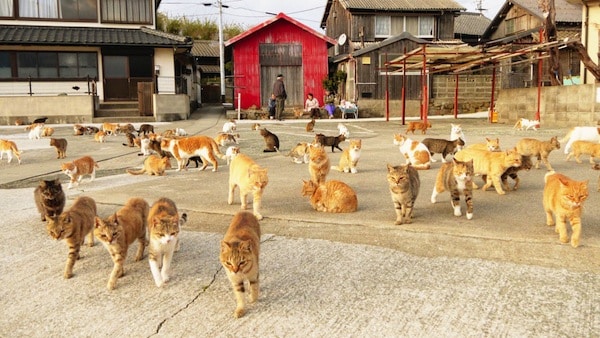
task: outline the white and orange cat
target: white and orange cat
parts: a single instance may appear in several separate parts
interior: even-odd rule
[[[559,234],[559,239],[561,243],[569,243],[569,237],[566,224],[567,219],[570,223],[572,231],[570,243],[572,247],[576,248],[580,245],[581,225],[581,216],[585,200],[588,198],[588,181],[576,181],[562,174],[551,171],[544,176],[545,184],[543,195],[543,205],[546,216],[546,225],[555,227],[555,231]]]
[[[284,156],[292,157],[291,158],[294,163],[300,164],[305,163],[309,163],[309,152],[308,148],[310,144],[306,142],[299,142],[295,147],[291,149],[289,153]]]
[[[247,209],[247,195],[251,193],[253,196],[253,212],[258,220],[262,220],[263,217],[260,212],[263,192],[268,183],[268,170],[258,165],[255,161],[245,154],[239,154],[231,161],[230,168],[229,181],[228,204],[232,205],[234,201],[234,193],[237,186],[240,191],[241,209]]]
[[[131,168],[126,169],[126,172],[133,175],[140,175],[145,173],[148,175],[153,175],[162,176],[166,175],[166,169],[171,168],[170,158],[165,156],[161,158],[160,156],[154,154],[149,156],[144,160],[143,166],[140,170],[129,169]]]
[[[77,185],[80,183],[84,175],[90,175],[90,182],[95,179],[96,170],[99,166],[92,157],[88,156],[84,156],[71,162],[65,162],[61,164],[61,170],[72,179],[69,181],[68,189],[72,188],[74,184]]]
[[[186,169],[186,165],[190,157],[199,156],[203,159],[203,166],[199,169],[204,171],[210,162],[213,166],[213,172],[216,172],[218,168],[218,162],[216,158],[225,159],[225,155],[221,153],[220,149],[214,139],[207,136],[199,135],[177,139],[163,139],[161,142],[161,147],[163,150],[167,150],[174,156],[178,164],[177,172],[183,169]]]
[[[44,124],[40,123],[35,123],[31,125],[30,125],[28,130],[29,130],[28,138],[31,140],[35,139],[39,139],[42,137],[42,133],[44,126]]]
[[[106,135],[116,135],[120,130],[120,126],[118,123],[114,123],[104,122],[102,125],[102,131],[105,132]]]
[[[15,142],[11,140],[1,139],[0,140],[0,160],[2,160],[5,153],[7,154],[7,157],[8,163],[11,163],[13,156],[14,155],[17,159],[19,164],[21,164],[21,156],[22,152],[18,150],[18,148]]]
[[[230,165],[231,161],[240,153],[240,147],[238,146],[231,146],[227,148],[225,155],[227,161],[227,165]]]
[[[461,138],[466,145],[466,139],[461,125],[457,124],[451,123],[451,128],[450,139],[448,140],[453,141],[458,139]],[[463,146],[459,146],[458,149],[459,150],[463,149],[464,145]]]
[[[222,128],[222,132],[225,133],[234,133],[237,128],[237,126],[235,120],[231,119],[225,123],[224,124]]]
[[[429,151],[426,146],[422,143],[418,141],[413,140],[401,134],[394,134],[393,144],[399,146],[399,151],[404,157],[407,164],[411,164],[415,169],[420,170],[425,170],[430,168],[431,159],[431,155]]]
[[[358,204],[357,196],[353,189],[345,183],[337,180],[330,180],[319,185],[311,180],[307,181],[303,180],[302,195],[309,197],[311,206],[317,211],[335,213],[343,213],[356,212]]]
[[[235,318],[240,318],[246,313],[245,306],[246,301],[245,292],[247,287],[249,290],[249,299],[250,303],[254,303],[259,298],[259,258],[261,230],[257,219],[252,213],[245,211],[239,211],[233,218],[221,243],[219,260],[224,268],[234,291],[236,302],[236,308],[233,314]]]
[[[239,134],[225,133],[220,132],[222,133],[218,133],[216,137],[214,138],[215,142],[221,146],[225,146],[229,144],[239,144],[235,137],[239,138]]]
[[[319,185],[325,182],[328,174],[330,170],[330,161],[328,156],[324,147],[318,144],[313,144],[308,147],[309,155],[309,163],[308,167],[310,176],[312,181]]]
[[[339,160],[339,166],[331,166],[332,169],[347,173],[357,173],[357,164],[360,158],[361,152],[361,145],[362,143],[360,139],[349,139],[350,146],[344,150]]]
[[[101,130],[94,134],[94,138],[96,142],[103,143],[105,142],[106,132]]]

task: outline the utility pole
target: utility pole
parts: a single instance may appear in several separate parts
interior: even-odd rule
[[[222,0],[217,0],[216,3],[201,3],[205,6],[209,6],[216,5],[219,11],[218,28],[219,28],[218,32],[219,44],[219,56],[220,78],[221,100],[221,103],[225,103],[225,81],[224,50],[223,25],[222,16],[222,8],[228,8],[229,6],[222,4]]]

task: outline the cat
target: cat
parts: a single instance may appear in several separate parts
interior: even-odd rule
[[[356,211],[358,202],[356,194],[352,188],[343,182],[335,180],[328,181],[321,184],[317,184],[311,180],[305,181],[303,179],[303,185],[301,195],[309,197],[311,206],[317,211],[335,213],[347,213]]]
[[[421,130],[421,134],[426,134],[426,129],[431,128],[431,124],[428,120],[426,123],[423,121],[410,121],[412,122],[408,122],[408,125],[405,134],[407,134],[411,131],[414,136],[415,130]]]
[[[344,136],[347,140],[350,137],[350,133],[347,127],[342,123],[338,123],[337,127],[339,134]]]
[[[317,143],[322,145],[323,147],[330,146],[333,153],[335,148],[340,149],[338,150],[343,151],[343,149],[338,145],[342,142],[346,140],[345,135],[341,134],[337,136],[326,136],[320,133],[315,135],[314,143]]]
[[[218,171],[218,162],[216,158],[225,159],[225,155],[221,153],[220,149],[214,139],[210,137],[201,135],[186,137],[178,139],[163,139],[160,144],[161,149],[167,149],[177,161],[178,165],[176,172],[186,168],[187,160],[194,156],[201,156],[203,163],[203,166],[199,169],[204,171],[210,162],[213,166],[213,172]]]
[[[241,209],[244,210],[247,208],[247,195],[252,193],[253,197],[253,215],[259,220],[264,219],[260,212],[263,192],[268,183],[268,170],[258,165],[255,161],[245,154],[238,154],[231,162],[230,166],[228,204],[232,206],[234,199],[234,192],[237,186],[240,191]]]
[[[431,197],[431,203],[436,203],[437,196],[447,190],[450,194],[451,202],[456,217],[462,216],[460,201],[460,196],[464,195],[466,207],[466,219],[471,220],[473,216],[473,187],[472,182],[474,174],[473,161],[471,160],[464,162],[453,159],[452,162],[443,163],[436,177],[434,188]]]
[[[543,141],[531,138],[524,138],[518,141],[516,147],[518,153],[525,156],[537,156],[537,161],[535,165],[535,169],[539,169],[539,165],[542,160],[545,165],[548,171],[553,171],[552,167],[548,160],[549,153],[556,149],[560,149],[560,143],[555,135],[554,137],[547,141]]]
[[[513,128],[513,129],[522,130],[526,130],[533,129],[535,132],[540,126],[540,121],[538,120],[531,120],[523,118],[519,118],[521,119],[518,119]]]
[[[521,155],[516,151],[516,147],[510,150],[497,152],[491,152],[486,150],[472,149],[466,148],[456,153],[454,157],[456,159],[464,162],[473,159],[474,173],[481,175],[487,175],[485,184],[482,189],[484,191],[488,188],[493,185],[497,193],[501,195],[506,194],[501,185],[501,175],[510,167],[517,167],[521,165]],[[473,188],[477,189],[476,183],[473,183]]]
[[[57,178],[53,180],[41,180],[38,186],[34,191],[34,198],[36,205],[41,217],[41,221],[46,221],[50,218],[59,215],[63,212],[66,200],[66,197],[59,179]]]
[[[180,128],[176,128],[174,129],[170,129],[165,131],[161,134],[163,138],[164,137],[171,138],[181,136],[187,136],[187,132],[184,129]]]
[[[361,155],[361,147],[362,143],[360,139],[353,139],[349,141],[349,148],[345,149],[340,157],[338,166],[332,166],[331,169],[332,169],[347,173],[357,173],[357,169],[356,167]]]
[[[451,141],[461,138],[466,145],[466,139],[464,133],[460,124],[457,124],[451,123],[451,130],[450,139]],[[462,150],[464,146],[459,146],[458,150]]]
[[[186,165],[186,168],[189,167],[191,162],[194,162],[195,164],[195,168],[199,168],[202,163],[203,165],[203,162],[200,156],[193,156],[189,158]],[[225,156],[227,156],[226,154]]]
[[[105,142],[106,132],[101,130],[102,131],[98,131],[95,135],[94,133],[94,138],[96,142],[103,143]]]
[[[88,126],[84,127],[84,133],[89,135],[93,135],[97,133],[100,129],[94,126]]]
[[[306,132],[313,132],[316,121],[313,117],[311,120],[311,121],[308,122],[306,126]]]
[[[48,137],[53,135],[55,130],[51,127],[43,127],[42,131],[41,132],[41,136],[44,137]]]
[[[387,163],[387,179],[392,200],[395,206],[396,218],[395,225],[399,225],[412,222],[414,204],[418,196],[420,185],[420,180],[418,172],[412,165],[408,164],[393,166]]]
[[[104,122],[102,125],[102,131],[106,134],[104,135],[109,135],[113,136],[120,132],[120,125],[116,123],[114,123]]]
[[[74,184],[78,185],[81,181],[84,175],[90,175],[90,182],[95,179],[96,170],[95,169],[99,167],[92,157],[88,156],[84,156],[71,162],[65,162],[61,164],[61,170],[72,179],[69,181],[68,189],[72,188]]]
[[[572,231],[570,243],[573,248],[578,247],[580,243],[581,225],[581,215],[584,203],[588,196],[588,181],[576,181],[562,174],[551,171],[544,176],[545,184],[543,194],[543,207],[546,214],[546,224],[549,226],[555,226],[555,230],[559,235],[560,242],[565,243],[569,243],[569,238],[566,223],[567,219],[571,226]]]
[[[133,175],[140,175],[145,173],[149,175],[166,176],[166,169],[170,169],[171,167],[170,159],[167,157],[161,157],[157,155],[149,155],[144,161],[142,169],[138,170],[129,169],[131,168],[126,169],[126,172]]]
[[[240,153],[240,147],[236,146],[231,146],[227,148],[225,155],[227,161],[227,165],[230,165],[231,161]]]
[[[78,124],[75,124],[73,127],[75,137],[76,136],[80,136],[85,134],[86,132],[86,127],[83,126]]]
[[[168,198],[163,197],[156,201],[149,210],[147,222],[148,226],[149,240],[148,253],[150,269],[155,283],[157,287],[161,287],[170,280],[171,265],[174,252],[179,250],[179,236],[180,228],[187,220],[187,214],[183,213],[179,215],[175,202]]]
[[[518,172],[522,170],[529,171],[533,167],[533,163],[530,156],[525,156],[521,155],[521,165],[517,167],[510,167],[501,175],[501,179],[502,185],[504,190],[518,190],[520,183],[520,179],[518,176]],[[515,182],[512,188],[508,185],[508,177],[511,177]],[[487,181],[487,175],[481,175],[484,185]]]
[[[144,135],[153,134],[154,132],[154,126],[150,124],[141,124],[139,129],[137,131],[139,137],[142,133]]]
[[[309,157],[308,148],[310,144],[306,142],[299,142],[295,147],[291,149],[289,153],[284,156],[290,157],[294,163],[300,164],[305,163],[309,163]]]
[[[430,168],[431,156],[429,151],[425,145],[419,141],[415,141],[407,137],[400,134],[394,134],[394,138],[393,141],[394,145],[399,146],[399,150],[406,160],[406,164],[411,164],[414,169],[421,170],[426,170]]]
[[[309,163],[308,168],[310,176],[312,181],[318,185],[324,183],[328,174],[330,170],[330,161],[324,147],[319,145],[312,145],[308,147],[309,155]]]
[[[592,166],[593,171],[594,170],[600,170],[600,164],[597,164],[597,163]],[[599,174],[597,186],[597,191],[600,192],[600,176]]]
[[[220,250],[219,259],[233,288],[236,300],[236,308],[233,314],[235,318],[240,318],[246,313],[245,306],[245,291],[247,286],[249,289],[249,299],[250,303],[254,303],[259,298],[259,255],[261,230],[257,218],[249,212],[241,211],[234,216],[222,241]]]
[[[66,152],[68,143],[66,139],[62,138],[51,138],[50,141],[50,146],[56,147],[55,148],[57,153],[57,159],[61,159],[66,157]]]
[[[265,128],[261,129],[260,130],[260,135],[263,136],[265,143],[266,146],[263,152],[274,152],[279,151],[280,143],[279,144],[279,139],[276,135],[269,131]]]
[[[130,123],[122,125],[119,125],[119,129],[120,133],[126,133],[124,134],[136,132],[136,130],[134,126]]]
[[[484,143],[477,143],[469,145],[467,148],[471,149],[475,149],[491,151],[493,152],[497,151],[501,151],[500,143],[499,138],[494,139],[486,137],[485,140],[487,141]]]
[[[97,217],[95,218],[94,235],[104,246],[108,251],[113,261],[114,265],[107,284],[108,290],[113,290],[116,285],[117,279],[124,275],[123,265],[126,259],[129,246],[136,240],[138,241],[138,249],[134,261],[140,261],[143,257],[145,248],[147,244],[146,234],[147,228],[147,219],[149,212],[149,204],[142,198],[133,197],[128,199],[124,206],[115,213],[104,219]]]
[[[234,133],[237,128],[237,126],[235,120],[231,119],[225,123],[224,124],[222,128],[222,132],[225,133]]]
[[[126,132],[125,135],[126,139],[126,143],[122,143],[123,146],[134,147],[136,146],[135,143],[136,138],[134,134],[130,132]]]
[[[215,142],[221,146],[225,146],[232,143],[235,144],[239,144],[237,140],[236,139],[236,134],[224,133],[218,133],[216,137],[214,138]],[[238,139],[239,138],[239,134],[237,134]]]
[[[567,155],[566,161],[569,161],[571,157],[574,157],[577,163],[583,163],[580,159],[580,155],[584,154],[590,156],[589,163],[593,165],[595,164],[594,158],[600,158],[600,143],[598,143],[587,141],[576,141],[572,143],[572,148],[571,152]]]
[[[80,248],[84,243],[85,237],[88,236],[88,246],[92,247],[94,245],[93,232],[94,223],[97,211],[96,204],[92,198],[86,196],[82,196],[77,198],[70,208],[59,215],[48,217],[46,227],[48,233],[54,240],[65,240],[69,248],[68,257],[63,275],[65,279],[71,278],[73,274],[72,272],[74,264],[80,257]]]
[[[451,141],[443,139],[435,138],[425,138],[420,142],[425,145],[429,151],[431,163],[438,161],[433,158],[434,153],[440,153],[442,157],[442,162],[446,164],[446,156],[449,154],[455,154],[458,149],[465,144],[463,140],[459,138],[455,140]]]
[[[40,139],[42,135],[42,131],[44,126],[43,124],[32,124],[28,136],[29,139],[32,140],[36,139]]]
[[[19,164],[21,164],[21,156],[22,152],[18,150],[18,148],[15,142],[10,140],[2,139],[0,139],[0,160],[4,159],[3,158],[4,153],[8,154],[7,155],[7,163],[11,163],[13,156],[14,155],[17,159]]]
[[[571,146],[574,141],[581,140],[589,141],[599,143],[600,141],[600,127],[584,126],[578,126],[570,129],[564,138],[560,140],[560,143],[566,143],[564,151],[564,154],[568,155],[571,150]]]
[[[251,127],[251,130],[259,130],[261,126],[259,123],[253,123]]]

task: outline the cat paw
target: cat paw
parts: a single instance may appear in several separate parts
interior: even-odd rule
[[[466,216],[468,220],[471,220],[473,217],[473,213],[467,213]]]
[[[257,219],[258,220],[262,220],[263,218],[263,216],[261,214],[257,213],[254,214],[254,215]]]
[[[571,240],[571,245],[573,248],[577,248],[579,245],[579,239],[573,238]]]
[[[157,280],[159,281],[155,281],[156,286],[160,288],[164,285],[164,282],[161,280]]]
[[[244,316],[245,314],[245,309],[241,308],[236,308],[236,309],[233,314],[234,318],[240,318]]]

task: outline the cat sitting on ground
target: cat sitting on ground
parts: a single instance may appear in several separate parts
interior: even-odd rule
[[[394,138],[393,141],[394,145],[399,146],[399,150],[405,159],[406,164],[411,164],[414,169],[421,170],[426,170],[430,168],[431,156],[429,151],[425,145],[419,141],[415,141],[403,135],[399,134],[394,134]]]
[[[228,204],[232,205],[234,201],[234,194],[236,187],[239,187],[241,204],[241,209],[244,210],[247,208],[247,195],[252,193],[253,197],[253,213],[259,221],[264,217],[260,213],[262,197],[264,190],[268,183],[268,170],[258,165],[255,161],[245,154],[238,154],[231,162],[230,166],[228,200]]]
[[[316,121],[313,117],[311,120],[311,121],[308,122],[306,126],[306,130],[307,132],[311,132],[315,129],[314,128]]]
[[[309,163],[309,157],[308,148],[310,144],[306,142],[299,142],[289,153],[284,156],[290,157],[294,163],[300,164],[305,163]]]
[[[329,146],[331,146],[332,153],[333,152],[335,147],[341,151],[343,151],[343,149],[339,147],[340,143],[346,140],[345,135],[341,134],[337,136],[326,136],[320,133],[315,135],[314,143],[319,144],[324,147]]]
[[[51,127],[43,127],[43,128],[41,132],[41,136],[43,137],[47,137],[52,136],[55,130]]]
[[[569,161],[570,157],[574,157],[577,163],[582,163],[580,157],[582,154],[589,155],[589,163],[593,165],[595,164],[594,158],[600,158],[600,143],[596,143],[588,141],[576,141],[572,143],[572,151],[567,155],[566,161]]]
[[[265,148],[262,152],[274,152],[279,151],[280,144],[279,142],[279,138],[273,133],[269,131],[265,128],[261,129],[260,128],[260,133],[263,137],[265,142]]]
[[[464,133],[460,124],[457,124],[451,123],[451,127],[450,140],[453,141],[460,138],[466,144],[467,141],[465,137]],[[459,146],[458,150],[462,150],[464,146]]]
[[[100,143],[104,143],[105,142],[106,132],[101,130],[102,131],[98,131],[94,136],[95,141]]]
[[[127,169],[126,172],[133,175],[140,175],[145,173],[149,175],[166,176],[166,169],[170,169],[171,167],[170,159],[167,157],[161,157],[153,154],[147,157],[144,161],[142,169],[139,170]]]
[[[8,162],[6,163],[11,163],[13,156],[17,157],[18,163],[21,164],[21,156],[22,152],[18,150],[18,148],[15,142],[10,140],[0,139],[0,160],[2,160],[5,153],[7,154],[7,158]]]
[[[325,182],[328,174],[330,170],[330,161],[324,147],[320,145],[312,145],[308,147],[309,155],[309,165],[308,167],[310,176],[312,181],[319,185]]]
[[[95,219],[94,235],[104,246],[108,251],[113,261],[114,265],[107,284],[108,290],[113,290],[116,285],[117,279],[124,275],[124,270],[123,265],[126,259],[129,246],[136,240],[138,241],[138,249],[134,261],[140,261],[143,257],[144,251],[147,244],[146,234],[147,224],[147,219],[149,211],[149,204],[142,198],[133,197],[127,200],[124,206],[115,213],[104,219],[97,217]]]
[[[420,185],[420,180],[418,172],[413,166],[409,164],[394,166],[387,164],[387,178],[390,194],[395,207],[396,217],[395,225],[399,225],[412,222],[414,204],[418,196]]]
[[[97,133],[100,129],[94,126],[88,126],[84,127],[81,128],[84,128],[84,133],[89,135],[93,135]]]
[[[66,152],[68,143],[66,139],[62,138],[51,138],[50,141],[50,146],[56,147],[55,148],[57,153],[57,159],[61,159],[66,157]]]
[[[249,299],[250,303],[254,303],[259,297],[259,261],[260,239],[261,233],[259,223],[255,216],[248,212],[244,211],[240,211],[234,216],[222,241],[220,250],[219,259],[233,288],[236,300],[236,308],[233,314],[235,318],[239,318],[245,315],[245,290],[249,287]]]
[[[543,141],[531,138],[524,138],[518,141],[516,146],[517,152],[523,156],[537,156],[537,161],[535,165],[535,169],[539,169],[539,165],[542,160],[549,171],[553,170],[548,160],[549,153],[556,149],[560,149],[560,144],[556,136],[555,136],[550,139],[551,140]]]
[[[430,153],[430,159],[432,163],[438,161],[432,158],[435,153],[440,153],[442,157],[442,162],[446,164],[446,156],[449,154],[454,154],[458,151],[459,147],[464,146],[464,141],[460,138],[452,141],[436,138],[425,138],[420,142],[426,146]]]
[[[122,143],[123,146],[134,147],[137,145],[135,143],[136,137],[133,133],[129,132],[128,131],[125,135],[126,139],[126,143]]]
[[[86,129],[84,126],[77,124],[76,123],[73,127],[75,137],[76,136],[80,136],[85,134],[86,133]]]
[[[356,167],[361,155],[361,145],[362,143],[360,139],[353,139],[349,141],[349,148],[345,149],[340,157],[338,166],[331,166],[332,169],[347,173],[357,173],[357,169]]]
[[[431,198],[431,203],[436,203],[438,194],[447,191],[450,193],[451,201],[455,216],[462,216],[460,201],[460,196],[464,195],[466,207],[466,217],[470,220],[473,216],[473,196],[472,191],[473,189],[472,182],[474,174],[473,161],[464,162],[453,159],[452,162],[443,163],[437,175]]]
[[[71,178],[68,186],[68,190],[72,188],[74,184],[77,185],[80,183],[84,175],[90,175],[90,182],[95,179],[96,169],[100,166],[89,156],[85,156],[70,162],[65,162],[61,164],[61,171],[62,171]]]
[[[431,128],[431,124],[428,120],[427,122],[421,121],[410,121],[412,122],[408,122],[407,128],[405,134],[408,134],[410,131],[414,135],[415,130],[421,130],[421,134],[426,134],[426,129]]]
[[[567,219],[571,226],[572,231],[570,243],[573,248],[578,247],[580,243],[581,225],[581,214],[583,209],[584,203],[588,196],[588,181],[576,181],[562,174],[551,171],[545,175],[545,186],[543,192],[543,206],[546,213],[546,225],[555,227],[555,231],[559,234],[559,239],[561,243],[569,243],[569,238],[566,223]]]
[[[86,196],[82,196],[77,198],[70,208],[59,215],[51,217],[47,217],[47,223],[46,228],[49,235],[56,240],[65,240],[69,248],[68,257],[63,275],[65,279],[71,278],[73,274],[72,272],[74,264],[80,257],[80,248],[83,243],[86,236],[88,237],[88,246],[93,246],[94,242],[92,229],[93,229],[97,210],[95,201],[91,198]]]
[[[305,181],[303,179],[302,196],[309,196],[311,206],[317,211],[335,213],[342,213],[355,212],[357,209],[357,203],[358,203],[356,194],[352,188],[343,182],[335,180],[328,181],[321,184],[317,184],[311,180]]]
[[[36,205],[41,217],[41,221],[47,221],[49,218],[57,216],[63,212],[66,200],[65,194],[59,179],[57,178],[53,180],[41,180],[38,186],[34,191],[34,198]]]
[[[194,156],[201,156],[204,165],[199,169],[204,171],[210,162],[213,166],[213,172],[218,171],[218,162],[216,158],[225,159],[214,139],[210,137],[201,135],[196,136],[186,137],[178,139],[171,139],[163,138],[160,144],[161,149],[169,151],[177,161],[178,165],[177,171],[185,169],[188,159]]]

